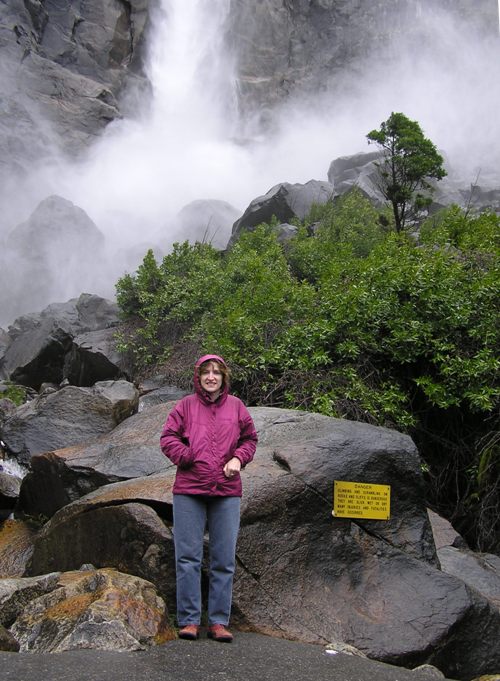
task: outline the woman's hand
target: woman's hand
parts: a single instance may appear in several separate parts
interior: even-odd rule
[[[225,465],[223,469],[224,475],[229,479],[234,477],[240,472],[241,468],[241,464],[240,460],[236,457],[232,457]]]

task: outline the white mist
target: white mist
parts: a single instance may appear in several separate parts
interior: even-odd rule
[[[113,297],[115,280],[125,271],[134,270],[149,246],[166,252],[174,239],[179,239],[175,218],[179,210],[194,199],[218,199],[227,201],[242,213],[252,198],[262,194],[278,182],[305,182],[311,179],[325,180],[330,162],[336,157],[369,150],[365,135],[389,116],[391,111],[401,111],[421,124],[422,128],[459,171],[465,184],[474,182],[479,172],[484,180],[492,168],[500,169],[500,82],[497,75],[498,41],[480,40],[465,27],[434,11],[431,4],[421,3],[420,19],[428,38],[429,49],[410,54],[404,40],[393,48],[399,59],[389,68],[371,60],[344,89],[343,94],[291,98],[278,114],[278,132],[266,138],[238,143],[240,124],[236,98],[234,57],[226,51],[224,35],[230,0],[161,0],[157,15],[153,17],[148,69],[153,91],[152,101],[144,101],[138,119],[114,121],[90,150],[85,162],[70,164],[59,162],[32,175],[20,189],[16,205],[19,219],[27,219],[40,200],[51,194],[59,194],[85,210],[107,239],[106,267],[95,272],[95,293]],[[53,300],[64,300],[81,292],[78,280],[60,282]]]

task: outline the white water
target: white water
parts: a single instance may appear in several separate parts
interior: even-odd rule
[[[117,121],[109,126],[84,163],[68,164],[60,161],[27,179],[16,201],[9,194],[8,207],[13,211],[9,229],[28,217],[40,200],[55,192],[84,209],[107,238],[107,266],[94,274],[94,292],[112,297],[118,276],[135,268],[150,245],[166,252],[174,239],[183,238],[176,230],[175,216],[182,207],[193,200],[203,198],[226,200],[242,212],[251,200],[279,182],[305,182],[311,179],[325,180],[330,162],[338,156],[367,151],[366,134],[394,111],[402,111],[420,123],[424,131],[459,170],[466,184],[475,180],[479,171],[487,176],[488,166],[500,169],[500,83],[490,43],[471,38],[466,27],[457,25],[422,5],[420,16],[433,48],[426,52],[407,54],[404,43],[398,47],[398,63],[382,70],[374,60],[346,84],[345,95],[290,99],[281,112],[279,132],[271,138],[237,143],[240,126],[236,104],[234,64],[223,43],[224,25],[231,0],[162,0],[150,49],[148,72],[154,93],[150,107],[145,103],[139,119]],[[60,281],[53,300],[64,300],[81,292],[80,281]],[[23,301],[20,312],[29,310],[29,301]]]
[[[22,480],[26,475],[28,471],[25,467],[21,466],[15,459],[0,459],[0,470],[5,473],[13,477],[16,477]]]
[[[107,234],[116,237],[125,245],[136,243],[138,234],[142,240],[153,239],[169,246],[169,222],[179,209],[192,200],[201,198],[232,199],[243,203],[247,197],[245,192],[237,193],[234,180],[240,167],[248,164],[248,154],[231,141],[237,125],[235,86],[231,57],[223,49],[223,28],[229,7],[229,0],[210,2],[203,0],[163,0],[161,9],[153,20],[156,31],[151,46],[148,73],[153,89],[152,107],[137,121],[115,122],[92,151],[92,159],[69,178],[63,194],[85,209],[100,227],[105,223]]]

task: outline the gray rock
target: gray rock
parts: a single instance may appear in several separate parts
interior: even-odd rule
[[[116,329],[108,328],[81,334],[74,338],[71,349],[65,357],[63,371],[63,379],[67,379],[72,385],[83,386],[90,386],[99,381],[112,379],[116,380],[121,378],[126,379],[130,378],[126,370],[123,356],[116,350]]]
[[[136,411],[138,402],[138,392],[133,385],[125,381],[103,381],[90,388],[68,386],[54,393],[41,395],[30,402],[17,408],[13,415],[7,418],[3,426],[3,438],[10,451],[22,463],[27,463],[33,455],[85,442],[95,441],[99,436],[112,430],[116,425]]]
[[[0,138],[9,152],[8,170],[23,170],[31,161],[49,156],[54,146],[64,149],[74,155],[88,145],[111,120],[120,116],[124,106],[123,92],[132,88],[144,90],[143,60],[144,34],[148,13],[148,0],[134,0],[126,5],[108,0],[104,2],[89,2],[78,5],[70,2],[10,0],[0,5],[0,50],[5,101],[0,118]]]
[[[494,554],[482,553],[476,553],[466,549],[453,546],[443,546],[437,551],[442,570],[448,574],[458,577],[471,587],[479,592],[500,610],[500,557]]]
[[[1,278],[9,283],[10,296],[1,314],[10,316],[21,310],[44,308],[60,294],[62,283],[68,297],[95,288],[96,273],[105,261],[101,260],[104,242],[104,236],[83,210],[61,197],[51,196],[38,205],[26,222],[17,226],[7,237],[4,252],[5,262]]]
[[[94,507],[80,504],[78,508],[67,513],[56,514],[42,530],[36,540],[28,574],[40,574],[51,570],[50,565],[62,565],[63,571],[79,569],[82,564],[90,562],[97,567],[113,566],[153,582],[167,603],[175,602],[175,572],[173,542],[171,528],[166,525],[153,508],[142,503],[127,502],[126,497],[118,493],[114,503],[111,492],[108,496],[108,506],[95,503]],[[79,542],[74,541],[75,536],[80,538]]]
[[[21,483],[20,479],[4,472],[0,472],[0,509],[13,509],[16,503],[19,494]]]
[[[296,235],[297,231],[297,227],[288,223],[281,223],[275,227],[275,231],[277,236],[277,240],[281,243],[285,243],[291,239]]]
[[[428,514],[432,529],[433,536],[436,548],[439,553],[440,548],[451,546],[459,548],[467,548],[467,545],[464,539],[458,534],[449,521],[429,509],[428,510]]]
[[[2,361],[2,369],[5,376],[23,385],[27,385],[37,389],[44,382],[48,381],[58,383],[62,381],[63,375],[64,358],[71,348],[72,344],[72,336],[70,332],[59,325],[54,319],[43,319],[36,325],[20,334],[16,334]]]
[[[50,518],[57,510],[104,485],[128,479],[151,475],[168,469],[172,465],[159,449],[159,434],[168,412],[168,405],[159,404],[127,419],[107,435],[90,445],[84,444],[34,457],[31,463],[31,472],[24,478],[21,488],[19,503],[19,509],[31,515],[41,514]]]
[[[140,412],[153,406],[179,400],[188,393],[188,391],[182,390],[176,386],[167,385],[157,389],[152,390],[140,396],[138,411]]]
[[[54,573],[28,578],[12,578],[0,579],[0,624],[9,628],[20,614],[27,603],[38,598],[44,594],[49,593],[54,590],[57,586],[59,578],[59,573]]]
[[[366,197],[376,205],[384,205],[386,201],[378,186],[378,170],[376,165],[382,154],[378,151],[367,153],[361,153],[350,156],[345,156],[334,160],[330,165],[328,172],[328,180],[334,187],[334,191],[336,196],[343,194],[355,187],[361,191]]]
[[[16,405],[11,399],[5,398],[0,397],[0,428],[1,429],[3,423],[7,417],[13,414],[16,409]],[[2,449],[0,444],[0,455]],[[1,397],[2,392],[0,390],[0,395]]]
[[[334,187],[334,195],[338,196],[356,187],[376,206],[388,204],[379,188],[379,172],[376,165],[381,158],[381,151],[367,152],[336,158],[330,165],[328,172],[328,180]],[[440,181],[431,183],[433,188],[432,195],[432,202],[428,210],[429,214],[455,203],[465,209],[479,211],[490,210],[500,212],[500,191],[498,177],[489,176],[485,178],[484,184],[468,185],[451,171],[447,177]]]
[[[258,409],[252,411],[261,435],[256,461],[245,476],[245,491],[238,551],[238,569],[234,590],[235,614],[244,625],[258,631],[318,643],[341,640],[365,653],[368,657],[402,665],[432,663],[451,677],[470,674],[495,667],[499,662],[500,619],[493,605],[458,579],[445,574],[436,567],[420,491],[418,457],[404,437],[393,432],[335,420],[325,420],[305,413]],[[387,522],[331,518],[332,483],[337,479],[378,482],[392,485],[391,520]],[[407,502],[415,509],[421,534],[412,524],[404,509]]]
[[[196,200],[183,207],[176,217],[178,232],[177,240],[186,240],[203,242],[212,244],[215,248],[224,249],[231,235],[232,226],[240,214],[236,208],[223,200]]]
[[[6,629],[0,624],[0,650],[3,651],[14,652],[18,652],[20,647],[19,644],[13,635]]]
[[[61,575],[57,588],[25,605],[22,612],[11,627],[11,632],[19,643],[21,652],[59,652],[84,648],[125,651],[142,649],[174,638],[175,634],[168,623],[166,606],[151,583],[137,577],[120,573],[114,570],[102,570]]]
[[[244,471],[244,493],[234,592],[234,621],[240,625],[264,633],[318,643],[341,642],[372,658],[399,665],[433,664],[452,677],[490,669],[499,661],[500,614],[495,606],[461,580],[439,570],[424,498],[419,456],[410,438],[394,431],[298,411],[264,408],[251,408],[260,439],[255,461]],[[28,574],[79,568],[81,564],[114,565],[154,582],[168,603],[173,597],[174,566],[171,529],[171,492],[175,469],[170,466],[155,474],[102,486],[57,511],[36,538]],[[335,479],[387,484],[391,486],[391,518],[387,521],[332,518],[332,487]],[[118,457],[94,445],[86,450],[76,448],[73,473],[66,464],[73,452],[55,452],[59,467],[46,454],[36,458],[31,490],[44,490],[53,498],[56,483],[67,493],[75,483],[70,477],[85,468],[118,470]],[[167,410],[161,405],[129,418],[113,432],[123,429],[120,450],[127,460],[127,448],[141,462],[158,452],[158,438]],[[45,465],[46,480],[36,476],[36,461]]]
[[[72,371],[90,386],[91,377],[87,380],[81,374],[82,362],[93,365],[93,360],[88,356],[93,352],[88,344],[80,353],[79,344],[72,343],[75,338],[84,334],[112,328],[119,323],[117,304],[99,296],[88,294],[82,294],[78,297],[63,303],[55,303],[48,306],[39,314],[32,314],[19,317],[9,328],[10,345],[0,361],[0,371],[6,376],[21,383],[38,389],[42,383],[51,382],[58,384],[65,378],[65,368]],[[105,353],[110,355],[112,361],[118,361],[111,343],[112,333],[108,332]],[[91,337],[83,340],[97,341],[97,357],[94,361],[102,366],[99,338]],[[117,374],[117,368],[114,364],[111,368],[111,378]],[[68,357],[74,357],[73,364]]]
[[[419,674],[424,678],[426,678],[430,681],[440,681],[445,679],[444,674],[438,669],[432,665],[424,664],[417,667],[412,670]]]
[[[236,241],[242,231],[251,231],[261,224],[270,222],[273,217],[285,223],[294,218],[302,220],[306,217],[314,204],[324,204],[333,197],[334,189],[330,183],[312,180],[304,184],[295,184],[285,183],[279,184],[270,189],[266,194],[253,200],[240,219],[234,223],[231,236],[230,245]]]

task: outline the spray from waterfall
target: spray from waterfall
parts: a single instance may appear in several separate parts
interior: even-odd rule
[[[484,179],[488,166],[500,168],[500,120],[496,114],[500,106],[500,86],[496,71],[498,53],[488,40],[480,41],[446,14],[438,14],[427,1],[419,2],[421,30],[427,36],[425,49],[411,51],[404,37],[390,48],[398,58],[389,66],[371,58],[346,77],[336,73],[337,86],[305,96],[299,92],[275,109],[272,132],[241,141],[243,126],[237,102],[235,55],[228,50],[226,38],[231,0],[161,0],[152,21],[147,69],[152,91],[151,99],[144,98],[137,118],[113,121],[90,150],[84,162],[55,161],[35,171],[4,197],[3,205],[16,210],[10,229],[27,218],[39,202],[55,193],[83,208],[106,238],[100,264],[89,272],[93,293],[113,297],[115,281],[126,271],[134,271],[148,248],[153,247],[158,254],[168,251],[173,241],[182,239],[177,220],[179,210],[196,199],[210,199],[228,202],[241,214],[251,200],[280,182],[306,182],[311,179],[325,180],[330,162],[336,157],[368,150],[365,135],[393,111],[400,111],[420,122],[424,131],[470,183],[480,170]],[[0,291],[0,296],[9,297],[10,319],[0,318],[0,326],[12,321],[15,315],[33,310],[27,290],[14,295],[9,283],[16,274],[15,262]],[[65,300],[82,292],[81,278],[68,276],[54,285],[49,302]]]

